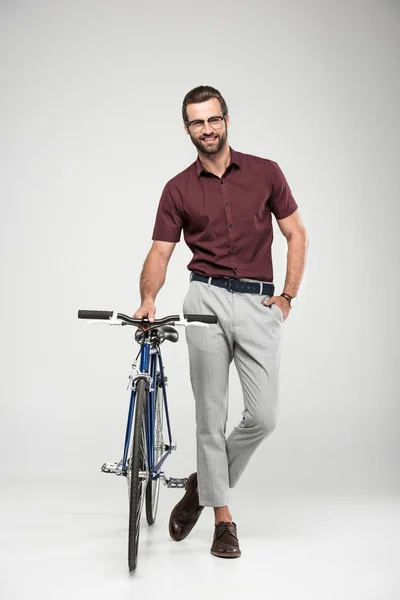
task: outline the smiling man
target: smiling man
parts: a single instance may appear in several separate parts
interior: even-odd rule
[[[217,557],[235,558],[241,556],[237,528],[228,505],[228,493],[236,484],[257,447],[275,429],[279,391],[280,333],[291,309],[291,302],[298,292],[304,271],[307,251],[307,235],[289,186],[278,164],[271,160],[235,151],[228,144],[229,117],[226,102],[217,89],[200,85],[185,96],[182,108],[184,128],[198,152],[197,160],[167,183],[160,199],[152,238],[153,244],[144,264],[140,279],[141,305],[133,317],[155,319],[155,297],[165,281],[168,263],[182,232],[193,256],[189,264],[190,283],[183,307],[184,313],[215,314],[219,324],[203,328],[186,328],[190,365],[190,375],[196,406],[197,470],[188,477],[185,494],[172,511],[169,524],[170,536],[177,541],[183,540],[192,530],[205,506],[214,507],[214,533],[210,552]],[[286,278],[282,294],[275,295],[271,249],[273,239],[272,214],[288,243]],[[244,408],[241,421],[226,438],[229,368],[234,360],[242,387]]]

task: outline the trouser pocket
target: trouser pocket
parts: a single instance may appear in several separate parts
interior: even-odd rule
[[[268,306],[264,305],[264,307],[268,310],[270,310],[272,315],[275,320],[281,324],[283,324],[284,320],[283,314],[281,310],[278,305],[274,304],[272,304]],[[264,299],[264,301],[269,299],[271,297],[267,295]]]
[[[281,310],[277,304],[273,304],[272,303],[271,308],[278,321],[282,323],[284,322],[284,318],[283,314]]]

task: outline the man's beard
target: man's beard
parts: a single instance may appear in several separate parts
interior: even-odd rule
[[[227,129],[219,134],[213,134],[218,136],[215,144],[209,146],[204,142],[203,142],[201,138],[195,138],[190,134],[191,141],[195,145],[198,150],[204,154],[212,155],[220,152],[225,143],[227,139]]]

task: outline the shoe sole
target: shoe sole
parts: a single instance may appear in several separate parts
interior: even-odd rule
[[[171,512],[169,523],[169,532],[170,536],[174,541],[178,542],[183,540],[190,534],[191,530],[183,537],[182,538],[178,538],[174,537],[171,527],[171,523],[172,523],[175,512],[178,506],[186,497],[188,493],[188,489],[190,480],[195,478],[195,474],[189,476],[189,478],[188,478],[185,486],[186,492],[185,494],[180,501]]]
[[[235,553],[221,553],[210,550],[211,554],[217,557],[226,558],[236,558],[241,556],[241,552]]]

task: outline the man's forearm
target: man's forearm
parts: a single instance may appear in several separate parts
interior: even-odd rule
[[[158,253],[150,252],[145,261],[143,267],[140,278],[140,291],[142,303],[147,300],[154,301],[158,293],[165,281],[168,262],[161,256]]]
[[[296,298],[305,269],[308,246],[308,240],[306,232],[292,234],[288,240],[287,264],[286,279],[285,278],[284,293]]]

